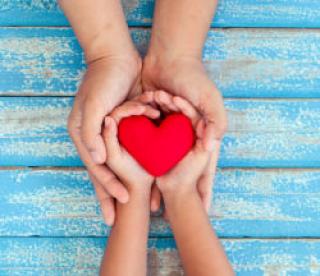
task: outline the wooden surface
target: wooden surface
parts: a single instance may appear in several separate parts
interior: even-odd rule
[[[320,26],[320,15],[319,2],[316,0],[220,0],[215,19],[213,21],[213,26],[222,27],[286,27],[315,28]],[[27,26],[65,26],[69,24],[59,8],[56,0],[0,0],[0,25],[9,26],[14,26],[18,25]],[[150,26],[152,22],[152,18],[154,5],[154,1],[150,0],[123,0],[127,21],[130,26]]]
[[[210,213],[210,220],[223,242],[229,257],[238,275],[320,275],[320,69],[320,2],[316,0],[221,0],[204,49],[203,57],[207,71],[224,95],[229,119],[229,128],[223,142]],[[66,120],[85,67],[82,52],[73,33],[54,0],[0,0],[0,275],[97,275],[100,260],[109,230],[104,224],[92,186],[66,131]],[[170,228],[160,217],[153,215],[150,229],[148,275],[183,275]],[[149,0],[124,0],[126,15],[134,41],[142,55],[146,52],[148,43],[154,2]]]
[[[205,64],[211,78],[221,90],[225,97],[252,97],[309,98],[320,97],[320,65],[320,30],[280,29],[250,29],[213,29],[209,32],[203,56]],[[0,28],[0,95],[35,95],[39,96],[50,95],[67,96],[75,94],[77,86],[85,68],[82,52],[70,28]],[[133,28],[132,36],[140,52],[144,54],[146,50],[150,34],[149,30],[138,28]]]
[[[223,169],[218,171],[214,188],[214,196],[210,213],[212,223],[220,236],[227,237],[301,237],[314,237],[318,234],[320,227],[318,216],[320,209],[320,169]],[[30,169],[18,168],[0,170],[0,183],[2,184],[0,198],[0,212],[2,216],[0,223],[0,236],[103,236],[109,234],[109,229],[103,223],[98,204],[86,172],[82,169]],[[150,236],[157,237],[173,237],[169,227],[161,218],[154,216],[152,222]]]
[[[100,257],[103,253],[104,246],[107,241],[103,238],[22,238],[0,239],[0,275],[21,275],[22,272],[28,275],[98,275]],[[277,239],[268,240],[244,239],[224,239],[223,244],[227,252],[229,258],[238,275],[307,275],[311,272],[314,275],[319,275],[320,271],[320,243],[316,240],[307,240],[303,239],[286,241]],[[148,275],[152,276],[183,275],[183,274],[173,239],[149,239],[149,258],[148,265],[149,271]],[[30,251],[33,252],[32,259],[29,254]]]
[[[320,99],[305,100],[287,99],[226,99],[225,103],[229,117],[229,129],[223,140],[220,161],[220,166],[227,167],[309,167],[317,167],[320,162]],[[66,128],[66,120],[73,101],[71,97],[0,97],[0,149],[1,153],[0,165],[19,166],[80,166],[81,162],[69,137]]]

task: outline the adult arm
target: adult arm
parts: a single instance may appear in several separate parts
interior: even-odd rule
[[[108,114],[118,105],[127,98],[140,93],[141,91],[140,85],[141,59],[132,43],[121,6],[120,0],[98,0],[94,1],[82,0],[60,0],[59,3],[70,22],[83,50],[87,64],[87,69],[83,78],[74,102],[73,108],[70,114],[68,124],[69,133],[75,144],[81,158],[87,168],[97,194],[106,223],[112,226],[115,216],[113,196],[121,202],[128,202],[128,192],[104,163],[106,159],[106,149],[101,134],[104,116]]]
[[[203,140],[204,145],[208,150],[213,151],[210,163],[202,174],[198,182],[198,190],[207,212],[210,208],[212,185],[218,158],[221,140],[227,128],[227,119],[222,96],[220,92],[207,74],[202,61],[202,52],[207,33],[217,4],[217,0],[157,0],[155,9],[151,40],[149,49],[143,63],[142,82],[144,90],[164,90],[175,96],[180,96],[186,99],[196,107],[204,119],[206,125]]]

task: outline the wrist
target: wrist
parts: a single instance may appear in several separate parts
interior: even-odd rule
[[[125,186],[127,186],[127,187],[130,199],[133,198],[144,200],[148,200],[149,201],[151,193],[151,183],[150,185],[142,183],[137,183],[133,185],[130,184]]]
[[[182,202],[189,198],[191,198],[198,195],[197,190],[195,185],[190,185],[186,183],[177,183],[173,185],[170,183],[158,183],[159,190],[160,190],[163,197],[165,203],[178,202]]]
[[[145,57],[143,61],[142,74],[142,79],[143,85],[145,80],[155,77],[158,79],[167,78],[168,68],[170,68],[170,72],[174,75],[179,73],[187,68],[191,68],[196,69],[197,67],[200,71],[205,70],[201,58],[196,57],[188,55],[173,56],[170,54],[162,53],[164,54],[157,54],[149,53]]]
[[[202,59],[202,45],[192,45],[192,43],[187,43],[179,39],[172,39],[177,37],[174,34],[174,37],[167,36],[163,37],[159,34],[153,33],[151,38],[150,45],[149,50],[148,48],[147,56],[160,57],[164,57],[172,59],[185,57],[194,58],[200,60]]]
[[[165,192],[167,193],[162,193],[165,207],[168,214],[169,219],[169,221],[171,217],[177,216],[180,212],[184,210],[190,206],[191,202],[199,202],[200,206],[201,204],[201,199],[196,189],[192,190],[184,190],[180,189],[173,193]]]
[[[132,59],[141,59],[139,54],[136,49],[132,41],[129,33],[123,32],[125,34],[118,36],[119,30],[110,30],[102,31],[94,35],[91,40],[84,45],[83,46],[84,53],[86,62],[89,64],[97,60],[103,59],[124,58],[131,60]]]

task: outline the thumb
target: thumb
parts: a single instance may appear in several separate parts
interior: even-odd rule
[[[100,106],[96,102],[87,100],[83,107],[83,113],[81,129],[81,138],[91,157],[95,164],[103,164],[106,160],[106,151],[105,146],[103,141],[102,132],[103,121],[106,114],[105,110]]]
[[[206,100],[203,106],[203,110],[205,121],[205,127],[204,131],[203,136],[204,145],[206,149],[212,151],[214,148],[216,140],[222,140],[223,136],[227,129],[227,115],[224,106],[223,99],[220,93],[216,90],[217,91],[211,92],[211,100]]]
[[[105,126],[103,134],[106,148],[107,154],[110,159],[114,159],[120,155],[121,151],[117,135],[117,126],[113,118],[108,116],[106,117],[105,118]]]

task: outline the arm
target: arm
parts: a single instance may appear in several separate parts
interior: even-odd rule
[[[202,50],[211,21],[217,4],[217,0],[177,0],[173,1],[169,0],[158,0],[156,2],[150,46],[148,53],[152,56],[161,56],[166,55],[172,58],[183,56],[187,56],[194,57],[201,60]]]
[[[130,201],[125,204],[117,203],[117,217],[109,239],[106,251],[101,266],[100,275],[112,275],[116,276],[129,275],[146,275],[147,244],[149,220],[151,187],[155,178],[148,174],[120,145],[117,136],[117,124],[125,117],[135,115],[145,115],[152,118],[156,118],[161,114],[151,107],[142,106],[136,102],[129,101],[118,107],[112,112],[111,117],[106,117],[105,122],[104,136],[107,152],[107,163],[127,188],[130,196]]]
[[[208,218],[197,191],[194,191],[189,193],[164,193],[163,196],[167,214],[177,245],[182,262],[187,275],[207,276],[218,275],[234,275],[231,267],[218,238],[211,226]],[[186,183],[180,183],[180,185],[184,185]]]
[[[76,96],[73,107],[68,120],[68,129],[71,137],[83,162],[88,170],[90,178],[94,185],[106,223],[112,226],[115,216],[115,209],[113,197],[123,203],[128,201],[128,192],[104,163],[106,159],[106,151],[102,136],[102,128],[104,117],[127,98],[140,93],[141,59],[132,42],[119,0],[98,0],[94,1],[84,0],[59,0],[60,5],[69,20],[74,31],[84,51],[87,64],[87,68]]]
[[[222,96],[220,92],[207,74],[202,61],[202,51],[210,25],[218,0],[157,0],[155,9],[151,40],[149,49],[143,63],[142,80],[143,87],[145,91],[164,90],[169,92],[175,96],[180,96],[188,100],[199,111],[201,116],[205,119],[206,125],[202,140],[206,149],[213,151],[211,158],[211,164],[203,171],[201,179],[197,183],[198,188],[203,204],[208,212],[210,207],[210,203],[213,179],[218,158],[220,145],[221,140],[227,128],[227,119]]]
[[[84,51],[86,59],[88,63],[101,58],[116,55],[123,53],[128,53],[128,51],[135,52],[130,36],[123,12],[120,0],[110,0],[106,1],[102,0],[95,0],[93,5],[92,1],[84,0],[59,0],[60,5],[68,19]]]
[[[194,126],[196,139],[193,149],[170,171],[166,175],[159,177],[156,181],[158,186],[162,193],[165,205],[166,215],[171,225],[185,271],[187,275],[204,276],[218,275],[216,276],[233,275],[232,269],[217,236],[212,228],[204,207],[203,207],[200,196],[198,192],[197,182],[201,179],[201,174],[210,161],[210,151],[206,150],[201,140],[204,133],[204,123],[194,108],[186,100],[179,97],[171,97],[163,92],[155,92],[155,101],[170,110],[173,106],[190,118]]]
[[[147,242],[148,237],[149,215],[150,190],[146,191],[141,191],[133,189],[129,192],[130,196],[130,201],[125,204],[117,203],[117,217],[109,238],[106,252],[103,258],[100,271],[102,276],[105,275],[146,275]]]

